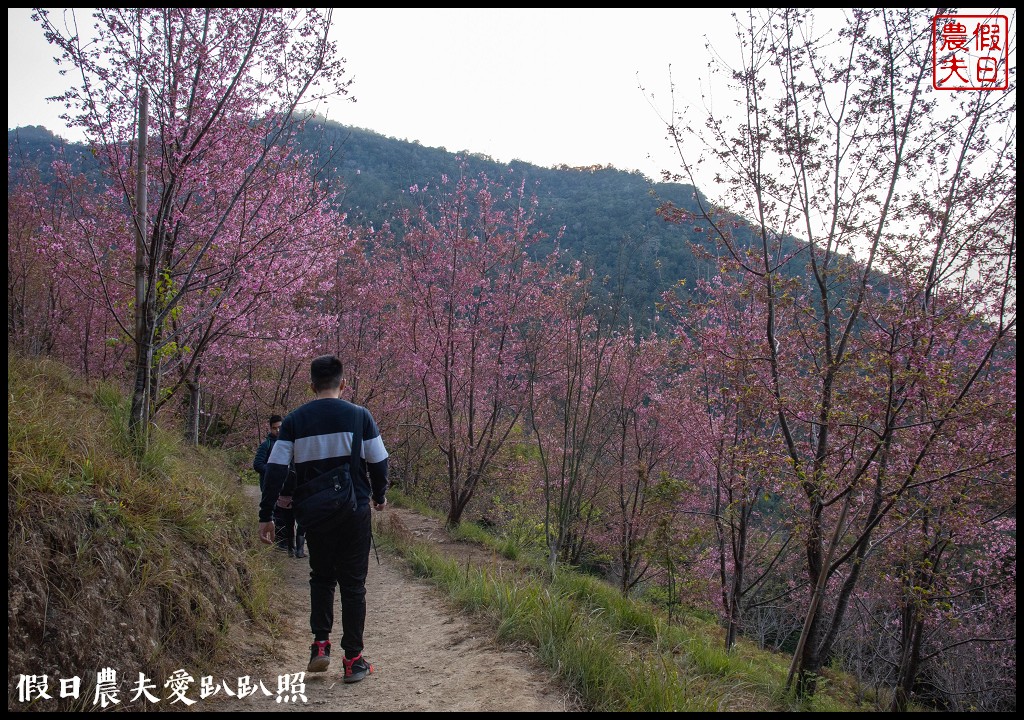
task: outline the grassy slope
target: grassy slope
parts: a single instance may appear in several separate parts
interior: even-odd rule
[[[253,515],[237,491],[239,475],[222,453],[184,447],[173,434],[157,429],[141,470],[133,461],[124,427],[128,406],[122,394],[110,386],[83,381],[53,361],[8,359],[8,640],[9,710],[91,709],[97,669],[114,668],[122,688],[131,687],[141,671],[157,684],[181,667],[197,678],[215,668],[224,676],[228,629],[241,623],[264,628],[270,619],[267,602],[270,567],[252,539]],[[52,699],[23,705],[16,691],[19,675],[48,674]],[[80,701],[59,698],[59,678],[82,677]]]

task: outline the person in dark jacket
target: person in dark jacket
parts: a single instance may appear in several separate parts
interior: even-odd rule
[[[292,496],[295,485],[295,477],[294,468],[290,468],[288,477],[273,511],[273,520],[275,524],[277,549],[288,552],[289,557],[305,558],[304,545],[305,537],[301,528],[296,524],[292,504]],[[267,462],[273,447],[279,435],[283,417],[275,413],[269,418],[270,431],[259,447],[253,462],[253,468],[259,473],[261,494],[264,488],[264,480]]]
[[[264,488],[264,478],[266,467],[272,448],[278,437],[283,419],[281,415],[274,414],[269,417],[269,423],[270,429],[268,435],[258,448],[252,464],[253,469],[258,473],[261,492],[261,494]]]
[[[307,671],[326,672],[330,662],[330,635],[333,628],[335,587],[339,587],[342,612],[343,681],[347,683],[359,682],[374,670],[363,657],[363,635],[366,615],[365,582],[368,571],[371,536],[370,504],[378,511],[385,510],[388,485],[388,454],[374,419],[367,409],[341,399],[343,367],[337,356],[325,355],[311,361],[310,376],[315,398],[287,415],[269,458],[259,514],[259,534],[261,541],[270,544],[276,540],[272,513],[287,477],[289,466],[294,463],[297,487],[348,462],[359,463],[351,474],[357,499],[353,520],[328,530],[306,529],[310,569],[310,626],[314,637]],[[355,432],[361,433],[359,457],[352,457]]]

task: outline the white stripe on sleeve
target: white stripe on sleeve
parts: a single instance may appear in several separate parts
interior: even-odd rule
[[[378,436],[364,442],[362,446],[362,457],[369,463],[377,463],[389,457],[389,455],[380,436]]]
[[[287,465],[290,463],[293,444],[291,441],[277,440],[274,444],[270,455],[267,462],[282,465]]]

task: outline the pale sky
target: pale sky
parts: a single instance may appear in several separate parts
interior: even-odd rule
[[[730,61],[738,51],[730,9],[568,9],[336,8],[333,35],[354,82],[350,89],[357,102],[340,102],[319,111],[333,121],[428,146],[486,154],[501,162],[517,159],[541,166],[610,164],[622,170],[638,170],[656,180],[664,169],[679,170],[678,158],[668,144],[661,116],[670,117],[669,67],[676,85],[676,110],[687,103],[699,107],[708,88],[708,41]],[[58,118],[60,108],[44,99],[66,89],[73,75],[60,77],[52,60],[53,54],[27,9],[8,9],[9,64],[8,127],[39,124],[68,139],[78,140]],[[840,26],[844,10],[815,11],[821,29]],[[729,100],[720,81],[709,95],[719,110]],[[88,10],[78,10],[79,25],[91,26]],[[60,23],[60,9],[51,14]]]
[[[663,123],[640,87],[641,82],[667,117],[670,63],[677,85],[695,92],[700,76],[706,77],[705,34],[726,50],[735,47],[728,10],[642,9],[461,9],[443,8],[353,9],[335,9],[333,33],[354,83],[350,90],[358,102],[335,104],[324,113],[334,121],[425,145],[485,154],[501,162],[518,159],[542,166],[608,164],[656,177],[664,167],[677,168],[667,147]],[[78,140],[59,119],[59,106],[44,99],[64,90],[72,76],[58,76],[51,49],[27,9],[8,9],[9,68],[8,127],[39,124],[68,139]],[[87,9],[78,11],[80,25],[91,25]],[[60,21],[59,9],[51,16]]]

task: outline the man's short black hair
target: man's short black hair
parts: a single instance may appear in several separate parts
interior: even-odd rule
[[[269,419],[269,425],[273,425],[283,420],[282,416],[277,414],[272,414]]]
[[[343,373],[343,364],[335,355],[324,355],[314,359],[311,363],[310,370],[311,382],[316,392],[340,387]]]

